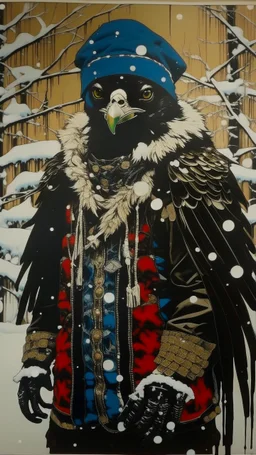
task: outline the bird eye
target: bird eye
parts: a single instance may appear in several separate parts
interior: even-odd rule
[[[93,97],[96,99],[102,99],[103,97],[103,91],[102,89],[98,87],[94,87],[92,91]]]
[[[142,93],[142,98],[143,100],[147,100],[148,101],[152,99],[154,94],[151,88],[147,88],[143,90]]]

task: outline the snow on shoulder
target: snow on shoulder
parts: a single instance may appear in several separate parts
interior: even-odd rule
[[[11,164],[15,164],[19,162],[23,162],[24,163],[30,160],[40,160],[38,159],[44,160],[49,159],[55,156],[60,150],[60,143],[56,140],[50,140],[48,141],[40,141],[28,144],[21,145],[13,147],[11,150],[0,158],[0,167],[5,167]]]

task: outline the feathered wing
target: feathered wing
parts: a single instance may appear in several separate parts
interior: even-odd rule
[[[38,210],[34,216],[24,227],[33,226],[32,231],[21,259],[22,267],[16,285],[17,288],[25,272],[29,269],[28,276],[20,303],[16,323],[21,324],[24,314],[26,310],[31,311],[37,308],[46,307],[54,304],[52,297],[57,297],[58,289],[60,260],[61,254],[61,242],[64,235],[66,227],[65,218],[65,207],[70,197],[70,184],[62,169],[63,165],[63,158],[62,153],[58,153],[47,165],[44,176],[39,186],[38,190],[40,193],[37,202]]]
[[[247,306],[256,311],[256,283],[254,277],[256,272],[255,249],[251,236],[251,228],[242,210],[246,209],[247,203],[245,198],[229,168],[229,161],[212,147],[194,151],[184,152],[169,164],[168,172],[172,197],[176,212],[178,226],[188,251],[197,269],[201,275],[210,299],[216,324],[220,362],[219,378],[221,378],[223,394],[222,398],[224,418],[224,444],[228,448],[232,445],[233,422],[233,378],[235,366],[241,392],[245,417],[251,416],[253,426],[253,399],[255,380],[256,339],[249,315]],[[250,353],[251,385],[249,389],[246,343]]]

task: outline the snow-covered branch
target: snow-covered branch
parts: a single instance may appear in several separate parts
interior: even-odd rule
[[[249,123],[245,115],[241,113],[237,115],[232,107],[232,106],[228,99],[221,89],[219,82],[218,82],[213,78],[212,77],[211,81],[220,96],[225,103],[227,109],[232,116],[234,118],[235,118],[238,123],[241,127],[247,134],[251,140],[256,146],[256,133],[250,128]]]
[[[5,228],[14,226],[18,226],[21,227],[23,223],[24,223],[32,219],[35,214],[37,210],[37,209],[33,207],[31,202],[31,198],[27,198],[24,202],[9,209],[8,210],[4,209],[0,212],[0,227]]]
[[[236,39],[241,46],[238,51],[240,52],[241,50],[244,51],[245,49],[255,57],[256,57],[256,52],[252,49],[251,44],[243,35],[243,30],[240,28],[235,26],[231,26],[227,20],[220,14],[214,10],[210,7],[206,6],[206,10],[208,11],[223,24],[226,26],[226,27],[230,32]],[[233,55],[237,55],[236,53]]]
[[[56,140],[51,140],[47,141],[40,141],[28,144],[21,145],[13,147],[10,151],[1,157],[0,158],[0,168],[3,168],[11,164],[15,164],[20,162],[25,163],[31,160],[42,160],[44,161],[51,158],[57,154],[60,150],[60,143]]]
[[[4,129],[18,123],[22,123],[26,122],[26,123],[40,116],[43,116],[50,113],[51,112],[59,110],[61,108],[72,105],[81,103],[83,98],[79,98],[79,99],[56,105],[42,110],[26,116],[22,116],[18,117],[13,116],[13,120],[8,121],[8,124],[3,124]]]
[[[13,180],[7,187],[6,191],[6,195],[9,195],[18,192],[30,189],[33,189],[37,188],[42,178],[44,173],[43,171],[33,172],[28,171],[24,171],[17,175]]]
[[[28,66],[19,67],[10,69],[11,73],[15,72],[18,77],[14,76],[16,80],[0,92],[0,102],[7,101],[13,97],[26,92],[31,85],[42,80],[62,75],[68,75],[80,72],[77,68],[72,69],[68,71],[62,70],[52,74],[47,72],[57,64],[70,47],[81,42],[79,41],[74,42],[74,37],[69,44],[63,49],[52,63],[47,67],[41,70]],[[106,14],[108,14],[117,9],[126,5],[115,5],[115,6],[90,16],[81,23],[69,31],[70,32],[74,31],[73,35],[76,36],[76,32],[94,19]],[[57,24],[51,24],[53,32],[64,22],[73,15],[89,5],[84,5],[75,9]],[[13,90],[16,86],[22,84],[26,84],[15,92]],[[14,46],[13,53],[21,49]],[[40,32],[36,41],[40,40],[44,36],[48,35],[39,36]],[[3,48],[0,48],[0,58],[1,56],[1,52]],[[31,44],[35,41],[27,43],[27,45]],[[15,42],[20,36],[19,34]],[[20,75],[17,74],[20,70]]]
[[[59,21],[59,22],[55,24],[51,24],[47,26],[42,20],[41,25],[41,29],[37,35],[32,35],[28,33],[21,33],[16,36],[15,40],[11,43],[7,43],[3,45],[0,49],[0,58],[3,62],[8,58],[14,53],[23,49],[28,46],[37,42],[46,36],[51,32],[56,29],[63,24],[66,20],[72,16],[88,6],[89,5],[83,5],[76,8],[70,13]]]
[[[7,31],[22,21],[22,19],[30,17],[28,15],[35,7],[35,5],[33,5],[30,9],[29,7],[29,3],[25,3],[22,12],[14,17],[8,24],[4,25],[1,24],[0,27],[0,32],[2,32],[2,33]]]

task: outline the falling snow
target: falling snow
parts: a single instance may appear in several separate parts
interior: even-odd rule
[[[232,268],[230,271],[231,275],[235,278],[237,279],[242,277],[244,273],[244,271],[242,267],[238,265],[237,265],[233,267]]]
[[[147,51],[147,50],[146,46],[142,45],[138,45],[140,46],[137,46],[136,50],[136,54],[141,56],[146,55]]]
[[[163,201],[159,198],[155,198],[157,199],[152,200],[150,206],[151,204],[151,208],[156,211],[161,209],[163,206]]]
[[[217,258],[217,256],[215,252],[211,252],[208,256],[208,259],[211,261],[215,261]]]
[[[133,187],[134,193],[138,196],[145,196],[149,191],[149,186],[147,182],[141,181],[139,181],[135,183]]]
[[[114,366],[114,362],[111,360],[105,360],[103,363],[103,368],[105,371],[109,371],[113,370]]]
[[[162,442],[162,437],[160,436],[155,436],[153,440],[155,444],[161,444]]]
[[[222,226],[224,231],[228,232],[232,232],[230,231],[234,230],[235,226],[234,222],[231,220],[226,220],[225,223],[224,221]]]
[[[168,430],[174,431],[175,427],[175,423],[170,421],[170,422],[167,423],[166,426]]]

